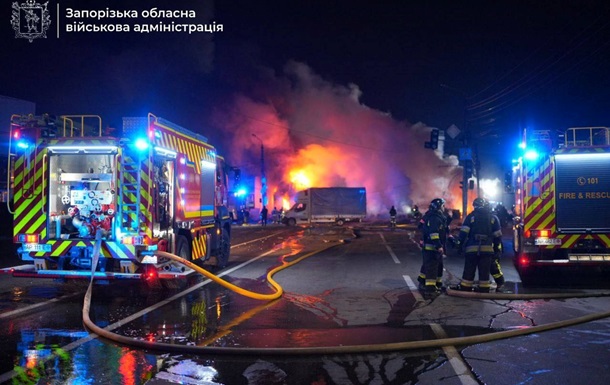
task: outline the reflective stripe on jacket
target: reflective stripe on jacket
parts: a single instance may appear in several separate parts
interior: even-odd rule
[[[475,222],[475,218],[481,212],[477,210],[485,210],[483,209],[475,209],[475,211],[471,212],[465,219],[461,228],[459,237],[461,246],[463,244],[463,250],[467,253],[476,253],[480,252],[493,254],[495,250],[500,249],[502,233],[500,222],[496,216],[488,212],[485,214],[489,216],[491,233],[489,235],[481,234],[471,234],[471,230]]]
[[[434,251],[439,249],[445,245],[447,233],[447,224],[446,219],[443,213],[437,210],[433,211],[429,210],[422,219],[424,222],[422,227],[424,246],[424,250]]]

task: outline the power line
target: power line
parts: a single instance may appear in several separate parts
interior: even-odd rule
[[[583,47],[585,43],[592,41],[610,22],[606,21],[600,27],[598,22],[607,16],[602,13],[597,19],[570,41],[569,49],[556,58],[550,56],[533,71],[523,76],[515,83],[509,85],[498,92],[480,101],[467,106],[469,121],[479,120],[492,116],[498,112],[511,106],[534,93],[598,53],[607,46],[608,42],[602,43],[592,52],[579,56],[577,50]],[[542,46],[531,55],[508,72],[502,77],[475,95],[480,95],[495,85],[529,61],[545,46]],[[520,95],[512,96],[524,87],[528,87]],[[573,64],[566,63],[566,59],[570,60]],[[501,101],[501,98],[508,98],[508,100]],[[545,78],[540,77],[546,73]],[[482,111],[471,112],[482,109]]]

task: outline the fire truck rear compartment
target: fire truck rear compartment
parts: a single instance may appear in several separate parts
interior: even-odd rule
[[[513,170],[516,214],[517,222],[514,228],[515,263],[524,282],[538,283],[537,271],[543,275],[552,271],[573,274],[597,271],[610,271],[610,216],[606,215],[610,210],[610,131],[607,127],[577,127],[568,129],[563,136],[563,141],[552,139],[550,130],[523,131],[524,146],[538,156],[520,158]]]
[[[144,117],[128,117],[123,119],[122,138],[113,136],[114,128],[103,129],[101,117],[94,115],[71,115],[58,117],[11,116],[11,137],[27,138],[19,143],[9,143],[15,154],[14,166],[10,171],[15,182],[13,194],[15,208],[13,216],[14,242],[20,244],[18,252],[22,260],[33,263],[29,269],[15,274],[44,278],[81,278],[112,279],[117,278],[136,279],[148,274],[151,268],[156,270],[158,278],[180,278],[193,272],[180,265],[154,257],[155,251],[177,252],[190,261],[201,263],[215,257],[220,267],[226,265],[230,251],[230,224],[227,208],[227,174],[224,160],[205,137],[152,114]],[[101,261],[92,267],[92,247],[97,234],[101,234]]]

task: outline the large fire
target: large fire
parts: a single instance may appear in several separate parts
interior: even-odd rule
[[[290,62],[285,69],[285,74],[261,86],[261,90],[272,85],[278,86],[259,93],[268,95],[257,99],[238,95],[230,109],[218,117],[223,131],[232,133],[229,139],[231,151],[228,158],[232,164],[249,166],[245,171],[257,176],[261,142],[251,139],[255,135],[264,145],[269,207],[290,207],[295,192],[310,187],[365,187],[367,191],[367,210],[370,215],[385,215],[393,204],[401,213],[409,213],[414,204],[425,210],[432,199],[442,197],[448,202],[447,207],[461,208],[461,191],[459,185],[461,173],[456,157],[443,155],[442,147],[435,151],[424,148],[424,142],[428,140],[431,128],[422,123],[412,124],[395,120],[391,115],[370,108],[360,103],[360,91],[356,85],[341,86],[333,84],[321,78],[302,63]]]
[[[300,190],[306,189],[312,186],[311,179],[306,174],[304,170],[289,170],[288,173],[290,181],[295,189]]]

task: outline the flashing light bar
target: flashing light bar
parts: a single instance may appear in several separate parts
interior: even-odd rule
[[[533,150],[529,150],[525,152],[524,157],[525,159],[530,160],[534,160],[538,159],[539,155],[539,154],[537,151]]]
[[[148,149],[149,147],[149,142],[147,139],[139,138],[138,138],[135,143],[135,146],[138,150],[143,151]]]
[[[67,154],[90,153],[97,153],[110,154],[117,153],[119,147],[115,146],[49,146],[48,149],[50,152],[60,154]]]
[[[22,136],[22,133],[20,129],[15,129],[12,134],[12,137],[16,144],[16,147],[20,149],[25,149],[29,148],[32,144],[31,142],[27,140],[27,138]]]

